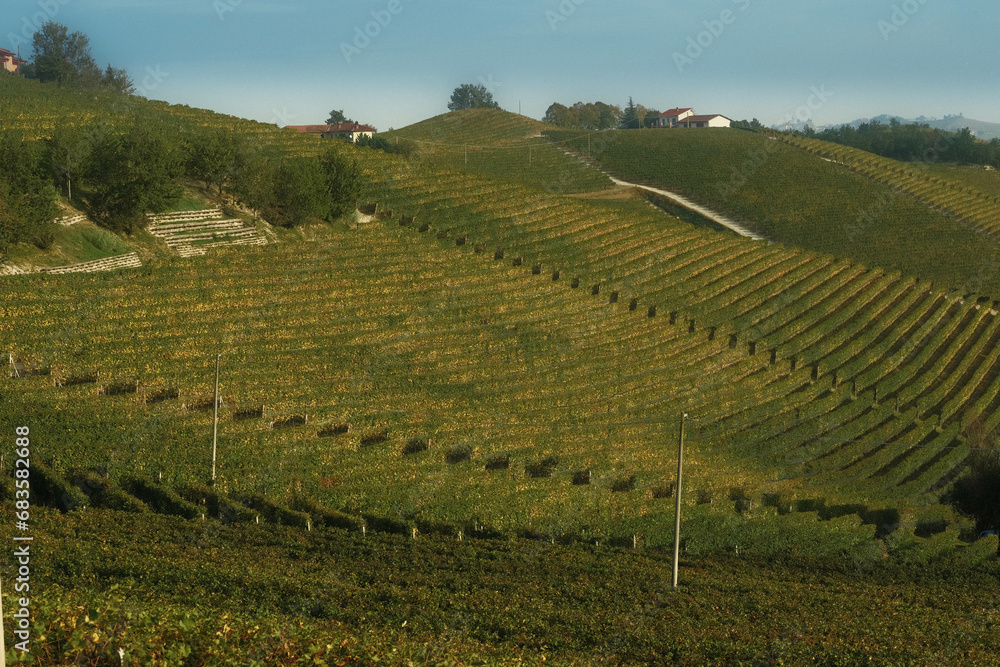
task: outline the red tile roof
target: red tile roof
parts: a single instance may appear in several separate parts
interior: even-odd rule
[[[695,122],[707,122],[713,119],[718,118],[725,118],[731,121],[731,119],[720,114],[711,114],[709,115],[695,115],[684,118],[679,121],[684,123]]]
[[[664,117],[677,116],[683,113],[688,111],[692,111],[691,108],[674,108],[661,113],[659,117]]]
[[[0,60],[5,60],[11,58],[17,62],[24,64],[28,62],[19,57],[18,55],[10,51],[0,47]]]
[[[353,122],[347,123],[315,125],[287,126],[287,128],[296,130],[300,133],[318,134],[333,133],[362,132],[376,132],[373,127]]]
[[[329,132],[374,132],[375,130],[373,127],[357,123],[358,122],[349,122],[329,126]]]
[[[328,131],[329,125],[302,125],[300,126],[287,126],[287,129],[293,129],[301,133],[308,133],[321,134]]]

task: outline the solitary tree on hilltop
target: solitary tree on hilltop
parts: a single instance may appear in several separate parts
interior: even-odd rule
[[[448,107],[449,111],[477,108],[483,108],[500,109],[500,105],[493,99],[492,93],[489,92],[483,84],[463,84],[455,89],[452,94]]]

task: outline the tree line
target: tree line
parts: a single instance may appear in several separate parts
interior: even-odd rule
[[[654,128],[661,111],[634,103],[630,97],[626,108],[598,101],[593,103],[578,102],[569,107],[559,103],[553,103],[547,110],[542,121],[563,128],[589,130]]]
[[[89,38],[81,32],[70,33],[67,27],[47,20],[32,37],[33,59],[21,68],[21,72],[25,77],[62,86],[81,89],[108,89],[125,94],[133,94],[135,90],[133,81],[126,70],[108,65],[104,70],[100,69],[92,55]]]
[[[130,96],[130,86],[103,84],[90,55],[86,36],[49,21],[34,35],[35,59],[26,73],[56,90],[95,86],[103,89],[101,120],[82,127],[58,125],[47,140],[27,140],[16,130],[0,127],[0,253],[15,243],[33,243],[44,250],[54,241],[60,196],[109,230],[131,234],[147,224],[147,214],[167,211],[183,196],[179,178],[199,180],[219,195],[228,194],[277,225],[292,226],[317,218],[331,220],[353,211],[361,186],[360,168],[341,142],[330,142],[318,157],[293,157],[278,149],[262,147],[257,140],[225,128],[212,129],[152,122],[143,112],[145,103]],[[112,78],[126,75],[110,68]]]
[[[54,240],[54,219],[60,194],[108,230],[130,234],[147,225],[147,214],[168,210],[183,194],[177,179],[187,177],[203,182],[207,190],[229,194],[278,225],[295,226],[314,218],[333,220],[352,211],[361,188],[360,168],[342,146],[331,144],[317,157],[290,157],[266,150],[238,134],[224,129],[205,129],[188,136],[172,136],[146,124],[132,121],[119,126],[102,125],[82,130],[59,127],[49,140],[29,142],[8,131],[0,135],[0,250],[16,242],[32,242],[44,249]]]
[[[818,132],[808,127],[798,134],[856,148],[901,161],[935,161],[949,163],[977,165],[989,165],[1000,169],[1000,139],[994,139],[988,142],[976,139],[968,127],[956,132],[932,128],[927,123],[913,124],[903,123],[893,118],[888,124],[875,120],[855,126],[849,125],[826,129]]]

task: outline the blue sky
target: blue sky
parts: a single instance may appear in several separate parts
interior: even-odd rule
[[[30,55],[30,28],[47,18],[88,34],[97,62],[127,68],[145,96],[283,125],[323,122],[331,108],[344,109],[347,116],[386,130],[445,112],[452,89],[463,83],[484,83],[503,108],[540,119],[551,102],[601,101],[624,106],[629,99],[653,108],[692,107],[699,113],[722,113],[734,119],[757,117],[767,125],[804,115],[821,125],[886,113],[912,117],[963,113],[967,117],[1000,123],[1000,2],[993,0],[719,0],[692,2],[657,0],[286,0],[1,0],[0,5],[0,46]]]

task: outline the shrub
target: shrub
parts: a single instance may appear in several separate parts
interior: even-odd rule
[[[188,519],[200,518],[202,514],[201,508],[185,500],[173,490],[145,478],[137,477],[127,481],[123,486],[126,490],[158,513],[178,516]]]
[[[445,459],[447,463],[453,465],[462,462],[470,460],[473,452],[473,446],[466,444],[453,446],[447,453]]]
[[[429,448],[429,440],[425,438],[410,438],[404,446],[402,451],[403,455],[410,455],[425,451]]]
[[[309,516],[303,512],[291,510],[280,506],[261,494],[257,493],[246,493],[233,496],[237,500],[248,507],[258,511],[261,517],[271,523],[302,528],[306,528],[309,521]]]
[[[500,455],[495,455],[488,460],[484,466],[486,470],[504,470],[509,468],[510,464],[510,457],[506,454],[498,454]]]
[[[37,504],[55,507],[64,512],[90,504],[88,498],[80,489],[68,482],[60,475],[40,461],[34,460],[31,465],[31,490],[34,494]]]
[[[611,487],[611,492],[631,492],[635,487],[636,476],[633,474],[627,477],[620,477],[614,481]]]
[[[127,493],[109,480],[92,471],[74,473],[72,477],[73,484],[83,492],[88,498],[91,506],[106,509],[137,513],[149,512],[149,508],[142,501]]]
[[[558,458],[550,456],[525,465],[525,470],[527,475],[532,478],[543,478],[550,477],[558,463]]]
[[[209,516],[217,518],[224,523],[240,522],[247,523],[255,521],[255,513],[212,488],[204,484],[192,483],[183,488],[180,492],[184,499],[196,505],[203,505]]]
[[[298,494],[293,497],[291,504],[292,509],[309,515],[317,526],[323,526],[331,528],[337,528],[355,532],[360,531],[365,522],[361,517],[349,515],[338,511],[325,508],[315,500],[304,495]]]

